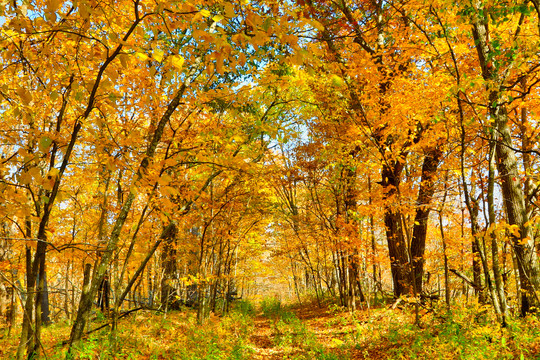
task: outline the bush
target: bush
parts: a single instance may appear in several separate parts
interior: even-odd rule
[[[279,317],[282,309],[281,308],[281,302],[279,299],[275,298],[264,298],[261,303],[261,309],[265,317],[274,318],[275,318]]]
[[[275,322],[273,327],[274,333],[274,341],[276,345],[283,346],[296,346],[307,343],[310,335],[305,325],[301,320],[297,318],[295,314],[291,312],[284,312],[279,320]]]
[[[233,311],[241,314],[245,316],[250,316],[250,317],[254,316],[256,311],[254,306],[250,301],[246,300],[240,300],[234,304]]]

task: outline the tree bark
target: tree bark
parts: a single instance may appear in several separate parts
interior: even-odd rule
[[[408,249],[404,234],[404,229],[402,228],[401,213],[398,208],[399,204],[396,203],[397,190],[400,184],[400,179],[404,164],[399,161],[388,161],[383,167],[381,184],[385,192],[384,196],[386,201],[385,206],[384,219],[390,259],[392,277],[394,288],[394,296],[397,297],[403,295],[412,293],[410,270],[409,266],[410,262]]]
[[[177,255],[177,236],[178,230],[175,224],[172,222],[168,225],[164,229],[160,238],[164,240],[164,244],[161,256],[161,260],[163,272],[163,277],[161,283],[161,304],[165,309],[176,310],[180,309],[180,303],[178,299],[178,294],[176,288],[172,285],[177,268],[176,264],[177,258],[176,253]]]
[[[489,114],[493,122],[493,130],[498,133],[498,140],[496,146],[496,158],[497,168],[501,182],[501,186],[504,206],[509,224],[517,227],[517,231],[511,233],[511,238],[518,265],[522,294],[521,314],[524,315],[540,305],[537,292],[540,286],[540,278],[537,254],[535,250],[534,238],[529,223],[529,216],[525,202],[525,195],[521,185],[521,177],[518,170],[518,163],[514,153],[506,106],[502,98],[501,89],[506,79],[505,74],[498,70],[492,59],[493,52],[490,39],[488,35],[488,25],[480,1],[475,1],[474,5],[476,12],[473,16],[472,22],[473,28],[473,35],[482,72],[488,94],[489,105],[488,103]]]
[[[429,150],[424,157],[421,176],[421,181],[416,204],[417,206],[413,228],[413,234],[411,242],[411,254],[414,280],[417,294],[421,294],[423,289],[423,281],[424,265],[425,261],[424,257],[427,233],[429,214],[431,210],[430,206],[435,190],[434,181],[436,176],[436,172],[442,156],[442,151],[438,147]]]
[[[72,333],[71,337],[75,333],[74,329],[76,328],[76,333],[83,333],[89,316],[92,305],[92,298],[83,296],[89,292],[91,272],[92,268],[91,264],[87,263],[84,270],[83,285],[81,300],[79,304],[79,310],[72,329]],[[71,353],[71,346],[68,350],[67,358],[70,359],[72,358]],[[70,338],[70,343],[73,343],[73,339]],[[81,311],[82,308],[86,311]]]

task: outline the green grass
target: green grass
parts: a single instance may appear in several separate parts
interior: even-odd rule
[[[198,325],[195,311],[189,310],[160,315],[147,311],[138,312],[122,320],[117,331],[111,334],[109,327],[92,333],[78,345],[76,359],[127,359],[232,360],[254,359],[256,351],[264,351],[261,340],[283,359],[309,360],[380,359],[540,359],[540,319],[536,316],[510,319],[506,327],[501,327],[487,307],[469,303],[461,307],[453,307],[449,313],[444,306],[422,309],[420,327],[414,325],[414,312],[410,309],[372,308],[368,311],[350,312],[336,306],[324,311],[314,308],[292,308],[284,305],[275,298],[263,299],[260,305],[260,313],[267,318],[256,317],[256,307],[248,301],[237,302],[228,315],[220,316],[212,315],[204,325]],[[64,359],[66,348],[60,343],[69,337],[70,323],[65,320],[45,328],[42,338],[47,360]],[[0,338],[0,358],[11,359],[15,353],[20,329],[14,328],[11,335]],[[303,317],[304,313],[321,315],[313,317]],[[296,313],[301,314],[304,320],[298,318]],[[252,336],[264,334],[263,338]],[[90,327],[95,327],[98,323],[94,322]]]

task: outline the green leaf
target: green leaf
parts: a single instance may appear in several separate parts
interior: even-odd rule
[[[42,137],[39,142],[39,147],[40,151],[44,152],[49,148],[52,143],[52,139],[48,137]]]
[[[49,95],[50,99],[52,100],[56,100],[59,96],[58,92],[54,91],[52,91]]]
[[[345,86],[345,81],[339,76],[334,74],[334,75],[331,76],[331,81],[333,86],[337,87],[341,87]]]
[[[77,91],[75,94],[75,100],[80,101],[83,99],[83,95],[82,91]]]

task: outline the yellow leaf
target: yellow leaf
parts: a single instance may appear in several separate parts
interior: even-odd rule
[[[214,68],[215,68],[213,63],[209,63],[206,67],[206,69],[205,69],[207,74],[211,76],[213,74],[214,70]]]
[[[320,31],[324,31],[325,28],[324,27],[319,21],[315,20],[311,20],[311,25],[316,28],[316,29]]]
[[[240,53],[238,61],[241,66],[244,66],[246,63],[246,56],[243,52],[241,53]]]
[[[334,74],[334,75],[331,76],[331,80],[333,85],[337,87],[343,87],[345,84],[344,80],[339,76]]]
[[[234,5],[229,2],[226,2],[225,5],[225,12],[227,17],[231,18],[235,16],[236,15],[234,9]]]
[[[238,135],[234,135],[232,138],[233,141],[236,142],[243,142],[244,140],[244,138],[242,136]]]
[[[193,22],[193,23],[198,21],[198,20],[202,18],[202,16],[200,12],[197,12],[193,17],[191,21]]]
[[[54,186],[55,180],[54,176],[46,179],[43,179],[42,183],[43,189],[48,190],[52,190]],[[48,197],[45,196],[46,200],[46,203],[48,203]]]
[[[69,198],[69,194],[67,192],[63,191],[59,191],[57,197],[58,202],[61,202]]]
[[[33,100],[32,94],[24,88],[23,87],[19,87],[17,90],[17,92],[24,104],[27,105]]]
[[[171,57],[171,64],[178,69],[182,69],[184,62],[185,61],[183,57],[179,55],[176,55]]]
[[[205,9],[206,10],[201,10],[200,13],[203,17],[209,17],[211,15],[210,11]]]
[[[49,176],[54,178],[55,177],[59,174],[59,170],[55,168],[51,168],[53,169],[49,170],[48,175]]]
[[[519,226],[514,224],[509,226],[509,230],[512,234],[514,237],[519,238],[520,236],[520,230]]]
[[[157,178],[159,179],[157,180],[160,185],[168,185],[172,180],[171,176],[167,175],[169,174],[164,174],[160,176],[162,177]]]
[[[137,58],[138,58],[143,61],[145,61],[149,59],[149,58],[146,54],[137,52],[136,54]]]
[[[24,172],[19,175],[18,182],[22,184],[27,184],[31,183],[32,179],[31,175],[27,172]]]
[[[44,152],[47,151],[52,143],[52,139],[46,136],[45,136],[41,138],[40,137],[39,146],[40,151]]]
[[[217,15],[212,18],[212,19],[214,22],[218,22],[222,20],[223,18],[224,20],[224,16],[222,15]]]
[[[127,60],[127,56],[125,54],[121,54],[117,57],[120,59],[121,64],[124,68],[128,66]]]
[[[179,191],[175,188],[170,186],[167,186],[163,187],[163,192],[168,195],[171,196],[175,196],[179,194]]]
[[[157,61],[160,62],[163,60],[164,52],[161,50],[158,49],[154,50],[152,57]]]
[[[223,60],[224,54],[220,52],[221,53],[217,53],[216,60],[216,69],[219,74],[223,74],[224,71],[223,66],[224,65]]]
[[[55,12],[60,6],[60,0],[49,0],[47,3],[48,10],[52,12]]]
[[[46,12],[45,11],[45,16],[46,20],[51,22],[55,22],[57,17],[56,18],[56,13],[48,8]]]
[[[36,167],[33,167],[27,170],[28,174],[32,176],[35,179],[41,179],[41,173],[40,169]]]
[[[84,19],[88,19],[90,16],[92,9],[84,3],[82,1],[79,5],[79,8],[78,8],[80,16]]]

